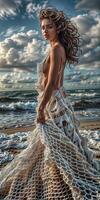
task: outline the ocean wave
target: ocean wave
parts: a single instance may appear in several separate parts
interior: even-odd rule
[[[0,103],[0,112],[17,111],[15,112],[20,111],[30,111],[34,112],[37,104],[37,101],[33,101],[35,100],[31,101],[27,101],[27,102],[22,101],[7,103]],[[73,106],[75,110],[79,109],[94,108],[100,108],[100,98],[92,99],[93,98],[89,99],[81,98],[83,99],[72,98],[70,95],[69,99],[70,99]]]
[[[77,111],[76,113],[80,120],[80,118],[85,118],[86,120],[86,118],[90,119],[94,118],[92,119],[99,118],[100,118],[100,108],[96,109],[90,109]]]
[[[7,152],[1,151],[1,148],[0,150],[0,165],[5,164],[3,163],[7,163],[13,160],[14,156],[14,155],[6,151]]]
[[[97,93],[91,93],[93,94],[89,93],[73,93],[69,95],[73,96],[77,96],[82,98],[83,97],[96,97],[97,95]],[[100,96],[100,95],[99,94],[99,96]]]
[[[31,101],[36,101],[37,95],[38,95],[36,90],[31,90],[33,91],[4,91],[0,92],[0,102],[4,103],[5,102],[13,102],[24,101],[33,100]]]
[[[83,99],[75,101],[72,101],[72,104],[75,110],[80,109],[93,108],[100,108],[100,98],[97,99],[93,100],[95,99],[91,100],[93,99],[89,100],[91,99],[87,100],[89,99]]]
[[[18,132],[14,134],[12,134],[8,136],[7,134],[1,133],[0,134],[0,165],[6,164],[14,159],[14,150],[21,150],[26,148],[28,144],[27,142],[27,138],[30,133],[30,131],[26,132]]]
[[[100,147],[100,130],[92,130],[88,129],[90,130],[81,129],[80,132],[82,136],[83,134],[83,138],[85,136],[86,137],[88,142],[88,146],[93,149],[99,151]]]
[[[36,106],[36,102],[32,102],[28,101],[29,102],[19,102],[11,103],[7,105],[5,104],[1,104],[0,106],[0,110],[1,112],[6,111],[21,111],[19,110],[23,111],[30,110],[30,111],[34,111],[34,110]]]

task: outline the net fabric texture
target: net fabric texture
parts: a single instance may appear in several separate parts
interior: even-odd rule
[[[78,127],[80,122],[76,119],[73,108],[70,102],[66,97],[64,86],[60,88],[54,91],[51,98],[46,107],[45,111],[46,121],[44,124],[36,123],[36,127],[28,138],[28,147],[15,157],[15,159],[2,170],[0,176],[0,195],[6,194],[4,199],[7,200],[71,200],[100,200],[100,182],[99,173],[97,169],[97,164],[94,158],[94,154],[87,146],[87,141],[80,135]],[[38,96],[38,106],[43,95],[43,89],[38,81],[36,88],[39,94]],[[42,73],[39,74],[42,75]],[[38,77],[41,78],[41,76]]]

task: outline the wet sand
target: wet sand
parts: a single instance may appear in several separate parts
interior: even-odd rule
[[[34,130],[35,126],[33,125],[29,125],[31,126],[25,126],[19,127],[15,128],[17,127],[12,128],[8,128],[2,129],[0,131],[1,133],[12,134],[18,132],[26,132]]]
[[[98,130],[96,129],[100,130],[100,120],[90,120],[92,121],[88,120],[84,121],[86,120],[82,121],[80,121],[80,129],[83,129],[90,130],[88,129],[93,130]]]
[[[100,127],[100,120],[90,120],[92,121],[88,120],[90,121],[86,120],[82,121],[84,120],[80,121],[80,125],[79,129],[83,129],[90,130],[88,129],[93,130],[97,130],[98,129],[99,131]],[[1,133],[12,134],[18,132],[26,132],[34,130],[35,126],[34,124],[32,125],[26,126],[13,128],[1,129],[0,131]]]

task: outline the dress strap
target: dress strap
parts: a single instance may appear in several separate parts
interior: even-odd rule
[[[46,56],[43,60],[42,63],[44,64],[47,59],[50,55],[50,52],[48,52]]]
[[[50,55],[50,52],[48,52],[48,53],[44,59],[43,58],[42,65],[42,73],[44,70],[44,66],[47,59]]]

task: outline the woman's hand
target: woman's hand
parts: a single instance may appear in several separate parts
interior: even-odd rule
[[[45,123],[45,119],[44,110],[38,110],[37,117],[36,121],[38,122],[36,123]]]

